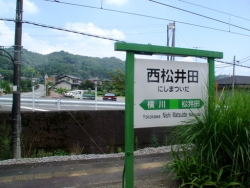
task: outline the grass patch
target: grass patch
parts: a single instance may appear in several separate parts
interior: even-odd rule
[[[184,126],[177,127],[173,135],[173,139],[174,143],[183,144],[180,151],[176,151],[172,150],[173,161],[167,164],[167,168],[172,170],[176,179],[181,180],[182,184],[181,186],[200,187],[250,187],[250,133],[250,107],[249,103],[250,99],[250,94],[245,91],[235,92],[234,98],[224,95],[218,104],[213,103],[209,104],[211,108],[210,112],[208,112],[208,105],[206,105],[206,111],[202,117],[198,117],[193,121],[186,122]]]
[[[4,121],[2,125],[0,125],[0,160],[4,160],[12,158],[11,143],[11,127],[8,125],[7,125],[5,121]]]

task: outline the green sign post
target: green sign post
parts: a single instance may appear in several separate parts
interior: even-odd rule
[[[126,51],[125,80],[125,91],[126,91],[125,95],[126,99],[125,104],[125,161],[123,177],[125,177],[125,184],[126,188],[134,188],[134,101],[134,59],[135,61],[134,54],[149,55],[158,54],[178,56],[206,57],[208,61],[209,67],[209,101],[213,100],[214,92],[214,58],[223,58],[223,52],[206,51],[204,50],[190,49],[169,47],[161,46],[126,43],[117,42],[115,45],[115,51]],[[150,101],[158,102],[158,107],[154,110],[165,108],[173,109],[186,108],[199,108],[203,105],[203,101],[199,99],[178,99],[158,99],[154,101],[154,99],[146,99],[142,101],[137,101],[144,110],[149,110],[150,106]]]

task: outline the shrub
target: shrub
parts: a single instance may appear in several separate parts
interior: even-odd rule
[[[235,92],[234,97],[224,96],[222,100],[217,104],[212,102],[209,104],[210,110],[208,113],[208,105],[206,105],[206,111],[202,117],[196,117],[195,121],[186,122],[186,124],[177,128],[173,135],[175,143],[183,144],[180,150],[172,150],[173,161],[167,164],[167,168],[170,168],[175,174],[176,179],[181,180],[183,186],[188,185],[192,187],[250,187],[250,132],[250,106],[247,101],[250,101],[250,94],[247,92]]]
[[[6,123],[4,120],[3,125],[0,125],[0,160],[10,159],[12,154],[11,149],[10,142],[11,144],[11,129],[9,125],[6,125]]]
[[[54,151],[54,156],[63,156],[68,155],[67,152],[61,149],[58,149]]]
[[[72,147],[69,148],[70,154],[77,155],[79,155],[83,153],[84,147],[81,147],[79,142],[75,143],[74,144],[73,142]]]

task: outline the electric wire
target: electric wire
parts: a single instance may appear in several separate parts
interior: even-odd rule
[[[250,35],[230,31],[216,28],[201,25],[185,22],[179,21],[171,19],[164,18],[153,16],[141,14],[131,12],[115,10],[114,9],[110,9],[97,7],[85,5],[72,3],[64,2],[56,0],[57,1],[49,0],[42,0],[45,1],[53,3],[57,3],[69,5],[82,7],[95,9],[108,11],[113,12],[125,14],[137,16],[144,17],[148,18],[161,20],[174,22],[187,25],[203,28],[219,31],[224,32],[240,35],[248,37],[250,37]]]
[[[224,14],[230,16],[242,19],[248,21],[250,21],[250,19],[245,18],[235,15],[228,13],[218,10],[207,7],[193,3],[182,0],[179,0],[179,1],[189,4],[199,7],[200,7],[210,10]]]
[[[248,56],[244,58],[240,60],[238,61],[240,61],[244,60],[250,57],[250,56]]]
[[[100,147],[88,133],[79,122],[68,109],[67,111],[79,126],[85,133],[90,139],[97,147],[104,155],[105,153]],[[66,109],[68,108],[64,105],[64,106]]]
[[[247,59],[243,61],[239,62],[241,63],[244,63],[250,60],[250,58],[248,59]]]
[[[148,0],[157,4],[158,4],[169,7],[175,9],[186,12],[191,14],[195,14],[194,15],[209,19],[215,21],[228,25],[241,29],[245,30],[250,31],[250,29],[235,25],[236,24],[231,24],[223,21],[221,20],[216,19],[211,17],[200,14],[190,11],[186,10],[173,6],[167,4],[152,0]]]
[[[234,65],[234,63],[225,62],[225,61],[216,60],[214,61],[226,64]],[[250,68],[250,66],[240,65],[239,64],[235,64],[235,66],[243,67],[248,68]]]
[[[71,30],[58,27],[42,24],[28,21],[24,21],[23,19],[22,23],[24,23],[38,26],[48,28],[59,30],[63,31],[68,32],[84,35],[97,38],[109,40],[119,42],[126,42],[124,41],[123,41],[116,39],[111,38],[98,35],[94,35],[89,33],[87,33],[76,31]],[[13,19],[0,18],[0,20],[7,21],[11,21],[15,22],[15,20]]]

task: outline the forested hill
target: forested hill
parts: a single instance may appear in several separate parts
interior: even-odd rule
[[[78,55],[74,55],[64,51],[56,52],[47,55],[43,55],[38,53],[31,52],[25,49],[24,48],[22,53],[21,76],[24,77],[41,77],[43,78],[46,73],[48,76],[55,75],[61,75],[65,74],[75,76],[84,79],[92,78],[93,77],[97,77],[100,79],[108,79],[110,78],[108,74],[110,72],[114,73],[116,68],[124,71],[125,67],[125,62],[115,57],[105,58],[91,57]],[[7,80],[12,81],[13,69],[13,65],[10,60],[0,55],[0,72]],[[13,49],[7,49],[13,56]]]

